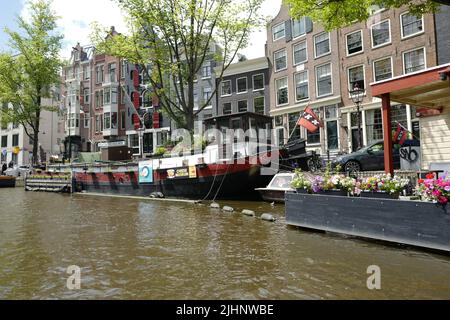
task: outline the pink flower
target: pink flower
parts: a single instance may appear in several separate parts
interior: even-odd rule
[[[438,198],[439,203],[445,205],[449,202],[448,201],[447,197],[441,196]]]
[[[440,190],[436,190],[432,192],[433,196],[438,197],[440,197],[442,194]]]

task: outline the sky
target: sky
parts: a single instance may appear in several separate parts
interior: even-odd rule
[[[61,18],[58,22],[58,26],[65,37],[61,56],[69,59],[71,48],[79,42],[82,45],[89,45],[90,24],[95,21],[99,22],[101,25],[109,27],[114,25],[119,33],[125,30],[125,23],[119,8],[110,0],[53,0],[52,8],[57,14]],[[26,16],[25,0],[0,0],[0,52],[7,50],[8,37],[4,32],[4,26],[14,30],[16,26],[15,18],[19,15]],[[250,46],[240,51],[249,59],[264,56],[264,47],[267,37],[265,27],[263,30],[255,31],[250,37]],[[273,17],[278,13],[282,0],[265,0],[260,13],[265,16]]]

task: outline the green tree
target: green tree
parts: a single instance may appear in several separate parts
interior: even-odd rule
[[[17,18],[18,32],[5,28],[5,32],[10,36],[9,46],[12,52],[0,54],[0,102],[12,104],[13,108],[2,108],[0,115],[2,124],[13,122],[23,125],[26,134],[33,142],[33,164],[37,164],[38,156],[40,119],[42,110],[53,111],[51,106],[44,106],[44,98],[50,98],[52,94],[51,90],[53,85],[58,85],[61,62],[59,58],[59,53],[63,37],[56,32],[58,18],[52,10],[50,1],[41,0],[28,2],[30,17],[29,21],[21,17]]]
[[[214,87],[209,99],[200,99],[198,109],[194,107],[194,86],[201,69],[207,60],[214,60],[222,71],[216,76],[219,84],[224,72],[237,56],[239,50],[247,46],[251,30],[263,25],[264,20],[258,13],[262,0],[116,0],[128,19],[129,34],[104,37],[107,30],[97,24],[93,24],[92,40],[98,51],[124,58],[129,61],[143,66],[148,83],[158,97],[164,112],[176,122],[177,126],[193,132],[195,118],[204,108],[208,106],[215,95],[218,85]],[[209,49],[217,45],[222,49],[214,52]]]
[[[314,21],[323,25],[326,30],[330,30],[346,26],[352,24],[356,21],[360,22],[367,20],[370,15],[370,10],[372,7],[397,8],[407,5],[412,14],[419,16],[425,13],[435,12],[438,8],[440,4],[449,4],[444,0],[418,0],[414,1],[408,0],[284,0],[285,3],[290,6],[290,12],[293,17],[297,17],[308,16]]]

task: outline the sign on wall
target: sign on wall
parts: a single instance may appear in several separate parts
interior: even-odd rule
[[[139,162],[139,183],[142,184],[148,184],[153,183],[153,170],[152,161],[142,161],[144,162]]]

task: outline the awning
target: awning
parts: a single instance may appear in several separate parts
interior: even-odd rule
[[[435,67],[375,83],[371,83],[372,95],[382,99],[384,137],[385,148],[385,172],[393,174],[392,140],[391,133],[392,132],[391,123],[390,106],[392,101],[403,103],[432,110],[437,110],[446,107],[450,107],[450,64],[446,64]]]

